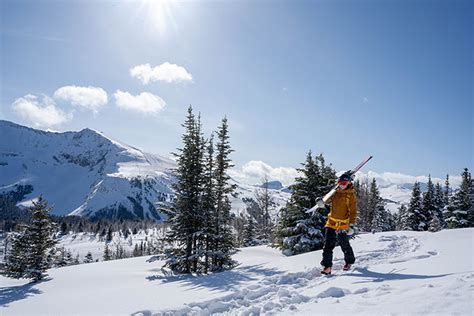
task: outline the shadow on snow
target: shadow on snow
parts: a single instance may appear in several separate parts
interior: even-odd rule
[[[406,274],[398,273],[398,271],[393,270],[389,272],[385,273],[371,271],[364,267],[358,267],[353,270],[359,273],[347,273],[343,275],[346,276],[360,277],[367,278],[367,280],[356,282],[353,283],[381,282],[389,280],[400,280],[421,279],[425,279],[438,278],[447,276],[452,274],[427,275]]]
[[[181,274],[168,276],[163,274],[152,275],[145,277],[149,281],[154,281],[161,280],[162,283],[181,282],[186,285],[191,286],[189,290],[200,287],[204,287],[212,290],[233,289],[246,282],[258,279],[254,276],[265,277],[270,277],[284,272],[273,268],[264,268],[262,264],[256,266],[249,266],[237,267],[230,270],[204,275],[197,275]]]
[[[22,300],[34,295],[40,294],[43,292],[38,289],[34,288],[34,286],[39,284],[42,282],[46,282],[51,279],[47,279],[37,282],[31,282],[23,285],[4,287],[0,287],[0,307],[8,307],[12,303],[16,301]]]

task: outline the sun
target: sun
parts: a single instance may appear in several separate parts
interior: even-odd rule
[[[177,1],[173,0],[141,0],[139,11],[139,16],[143,19],[146,26],[150,28],[154,31],[159,33],[159,35],[163,36],[172,28],[176,29],[176,25],[173,13],[177,8]]]

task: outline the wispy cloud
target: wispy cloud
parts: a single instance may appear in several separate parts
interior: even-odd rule
[[[177,65],[166,62],[158,66],[152,68],[149,63],[136,66],[130,69],[130,75],[134,78],[139,79],[143,84],[147,84],[151,82],[159,81],[163,81],[169,83],[192,82],[193,78],[191,74],[183,67]]]
[[[82,107],[91,110],[96,114],[100,108],[106,105],[108,101],[108,97],[106,92],[101,88],[89,86],[88,87],[72,86],[65,86],[60,88],[55,91],[54,96],[55,99],[66,101],[70,102],[72,105]]]
[[[12,105],[14,111],[22,118],[30,122],[36,127],[48,127],[57,126],[69,121],[72,117],[71,113],[67,114],[57,107],[53,99],[45,96],[40,100],[37,96],[29,94],[15,100]]]
[[[132,95],[128,92],[117,90],[114,95],[116,101],[116,105],[121,108],[138,112],[152,114],[156,114],[163,110],[167,103],[160,97],[148,92],[144,92],[138,95]]]

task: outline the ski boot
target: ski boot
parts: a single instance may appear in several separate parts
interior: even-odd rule
[[[321,270],[321,274],[326,275],[331,275],[331,269],[332,271],[331,267],[325,267]]]
[[[351,266],[351,264],[345,264],[343,267],[343,271],[347,271],[350,270]]]

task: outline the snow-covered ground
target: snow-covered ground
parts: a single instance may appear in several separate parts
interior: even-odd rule
[[[184,314],[207,315],[217,313],[236,315],[283,314],[325,315],[332,314],[370,315],[393,314],[454,314],[471,315],[474,311],[473,299],[474,285],[473,249],[474,229],[443,230],[437,233],[421,232],[391,232],[362,235],[352,242],[358,260],[352,271],[341,273],[342,254],[338,247],[335,252],[335,275],[328,277],[320,276],[319,262],[321,258],[321,250],[292,257],[284,257],[278,250],[261,246],[242,249],[235,257],[241,264],[233,270],[205,276],[166,276],[161,272],[162,261],[148,262],[149,257],[144,257],[79,265],[49,270],[50,278],[40,283],[0,278],[0,315],[141,315]]]

